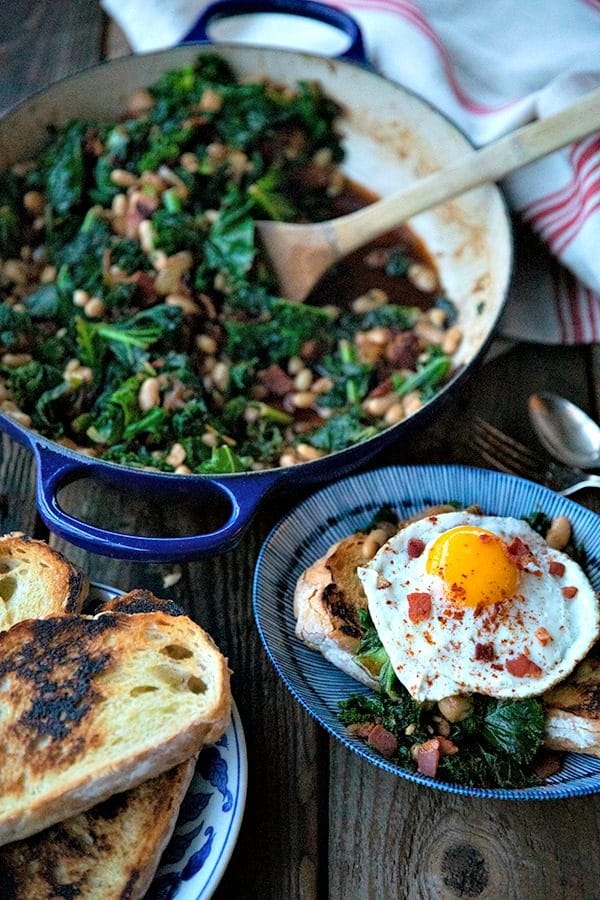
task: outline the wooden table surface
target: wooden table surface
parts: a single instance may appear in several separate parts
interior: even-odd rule
[[[223,558],[182,566],[182,578],[172,589],[163,589],[163,577],[172,566],[137,565],[88,554],[50,535],[50,542],[87,570],[91,578],[126,590],[141,585],[181,602],[214,636],[234,668],[233,689],[248,741],[249,783],[246,811],[237,847],[215,898],[277,900],[320,898],[382,900],[389,898],[546,898],[599,898],[599,797],[549,802],[493,802],[457,797],[409,784],[366,763],[337,744],[300,709],[277,677],[262,648],[251,612],[251,579],[258,551],[268,530],[303,493],[266,502],[239,547]],[[551,348],[521,343],[482,367],[436,420],[409,445],[386,453],[379,463],[477,461],[469,445],[469,420],[475,411],[519,439],[534,444],[524,403],[530,391],[547,388],[566,395],[597,416],[600,393],[600,357],[594,348]],[[122,35],[103,15],[95,0],[4,0],[0,5],[0,109],[53,81],[105,58],[130,52]],[[83,516],[123,530],[144,529],[146,533],[169,533],[175,519],[182,534],[194,525],[194,511],[158,508],[139,500],[111,495],[97,485],[78,483],[64,490],[63,503]],[[4,438],[0,463],[0,530],[22,530],[38,537],[49,537],[35,512],[34,465],[30,453]],[[577,499],[600,510],[597,499],[581,493]],[[528,234],[518,234],[519,241],[532,241]]]

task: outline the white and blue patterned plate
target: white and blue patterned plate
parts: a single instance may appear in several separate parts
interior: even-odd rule
[[[182,805],[174,833],[164,852],[155,877],[146,895],[146,900],[208,900],[214,892],[227,866],[235,845],[244,813],[247,784],[247,762],[245,738],[239,714],[234,702],[232,710],[232,721],[221,739],[213,746],[204,748],[199,757],[195,773]],[[102,585],[92,585],[89,603],[92,607],[122,593],[116,589]]]
[[[254,611],[260,635],[274,667],[295,698],[329,732],[348,748],[381,768],[417,783],[459,794],[506,799],[550,799],[571,797],[600,791],[600,760],[569,752],[560,771],[541,786],[518,790],[469,788],[427,778],[389,761],[363,742],[349,734],[337,716],[337,702],[356,693],[368,694],[369,690],[338,670],[318,653],[309,649],[295,637],[293,599],[295,584],[302,571],[326,553],[333,543],[366,526],[380,507],[389,504],[404,518],[428,505],[451,501],[466,505],[479,504],[486,513],[505,516],[523,517],[539,510],[551,517],[565,514],[572,523],[574,539],[583,544],[587,553],[586,571],[596,591],[600,590],[600,517],[593,512],[539,485],[497,472],[459,466],[412,466],[382,468],[346,478],[318,492],[300,504],[278,523],[267,538],[260,553],[254,580]]]

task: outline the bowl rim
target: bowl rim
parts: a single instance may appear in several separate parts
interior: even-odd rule
[[[556,792],[552,793],[541,786],[514,789],[470,787],[429,778],[390,762],[379,754],[375,755],[364,743],[337,731],[301,696],[294,683],[283,671],[272,648],[260,613],[261,597],[264,560],[269,552],[271,542],[279,530],[283,528],[315,498],[326,493],[332,494],[354,480],[373,475],[403,472],[408,478],[413,471],[423,472],[432,476],[446,472],[469,475],[476,473],[481,477],[502,485],[524,486],[535,489],[544,496],[560,499],[560,505],[566,512],[570,509],[589,520],[589,525],[600,525],[600,514],[593,510],[555,492],[544,485],[513,475],[489,469],[459,464],[416,464],[412,465],[390,465],[352,474],[316,491],[296,505],[275,523],[263,541],[256,562],[252,585],[252,601],[255,623],[265,651],[278,676],[296,701],[328,734],[353,753],[377,767],[404,780],[446,793],[485,799],[530,801],[567,799],[600,793],[600,758],[597,785],[585,784],[569,788],[569,782],[556,783]],[[358,693],[363,688],[356,681]],[[324,659],[317,651],[313,651],[320,659]]]

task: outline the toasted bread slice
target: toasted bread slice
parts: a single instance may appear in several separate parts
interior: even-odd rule
[[[78,897],[87,900],[138,900],[146,893],[175,826],[180,807],[194,772],[196,760],[196,755],[167,772],[125,793],[114,795],[91,809],[28,838],[0,848],[0,896],[5,900],[49,900],[53,898]]]
[[[50,897],[76,896],[96,900],[111,898],[141,899],[149,887],[163,852],[174,830],[179,809],[193,775],[197,757],[195,756],[170,770],[124,793],[116,795],[91,809],[28,838],[0,847],[0,896],[8,900],[46,900]],[[147,590],[137,589],[100,605],[99,612],[116,611],[132,614],[159,610],[173,616],[183,615],[183,610],[173,601],[159,599]]]
[[[591,655],[583,661],[566,680],[544,695],[543,699],[546,707],[546,726],[545,745],[553,749],[579,752],[589,755],[600,757],[600,658]]]
[[[367,598],[356,572],[357,568],[367,562],[363,549],[369,534],[357,532],[333,545],[324,557],[318,560],[301,575],[296,586],[294,600],[294,613],[296,620],[296,634],[307,646],[318,651],[337,667],[355,679],[374,689],[378,689],[378,680],[354,660],[353,656],[358,646],[362,632],[358,617],[359,610],[367,609]],[[425,509],[413,517],[401,523],[399,527],[427,516],[456,510],[452,505],[439,505]]]
[[[229,723],[231,703],[228,666],[210,637],[186,616],[174,618],[161,612],[139,613],[102,612],[96,616],[67,616],[22,622],[0,635],[0,744],[3,749],[3,763],[0,769],[0,844],[24,838],[156,776],[196,754],[202,745],[217,740]]]
[[[320,651],[325,658],[352,677],[373,688],[377,688],[377,681],[364,669],[355,662],[353,656],[360,641],[361,633],[358,617],[358,611],[367,608],[367,599],[356,572],[357,567],[366,563],[363,547],[368,535],[361,533],[356,533],[335,544],[324,557],[318,560],[301,575],[297,584],[294,597],[294,612],[296,619],[296,635],[310,648]]]
[[[0,631],[6,630],[16,623],[28,618],[40,618],[67,613],[77,613],[81,608],[88,594],[89,584],[86,575],[64,557],[45,543],[16,533],[0,536]]]
[[[180,605],[171,600],[156,597],[153,593],[145,589],[135,589],[127,593],[117,596],[103,603],[95,612],[124,612],[130,614],[159,611],[167,615],[176,617],[185,615],[184,611]]]

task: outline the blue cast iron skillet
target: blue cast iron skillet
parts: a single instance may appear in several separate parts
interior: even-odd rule
[[[325,457],[289,468],[217,476],[168,474],[157,471],[140,470],[93,458],[67,448],[23,426],[0,411],[0,428],[34,453],[37,465],[36,500],[41,517],[50,530],[85,550],[111,557],[157,562],[180,561],[220,554],[232,548],[241,538],[263,498],[277,486],[293,494],[295,486],[315,484],[333,480],[366,463],[390,445],[406,438],[414,430],[423,428],[430,417],[456,388],[486,349],[505,301],[512,263],[512,244],[510,222],[504,205],[501,225],[509,245],[507,267],[501,301],[477,351],[436,397],[408,419],[359,444]],[[118,488],[126,488],[168,503],[175,511],[179,502],[192,500],[207,509],[225,502],[230,511],[226,522],[209,533],[180,537],[153,537],[124,534],[87,523],[63,509],[57,499],[58,488],[83,477],[93,477]],[[350,45],[341,56],[340,77],[354,68],[347,61],[366,69],[368,64],[359,27],[349,15],[319,3],[296,0],[219,0],[208,8],[181,43],[205,43],[209,40],[207,29],[211,21],[227,16],[252,12],[271,12],[310,16],[345,31]],[[78,114],[86,115],[94,111],[77,105],[82,79],[93,80],[97,96],[103,89],[103,73],[133,64],[130,57],[106,63],[67,79],[19,105],[11,114],[45,115],[46,104],[51,110],[62,103],[61,89]],[[137,58],[137,62],[146,62],[154,77],[153,65],[167,54],[173,55],[172,68],[189,60],[179,60],[176,55],[183,51],[176,48]],[[287,51],[245,47],[262,59],[264,54],[287,54],[290,59],[300,56]],[[306,63],[306,77],[311,77],[310,65],[323,58],[301,54]],[[388,82],[374,74],[369,74],[378,87],[395,90]],[[2,142],[0,136],[0,165],[2,169]],[[221,45],[232,53],[233,45]],[[327,65],[337,67],[337,61]]]

